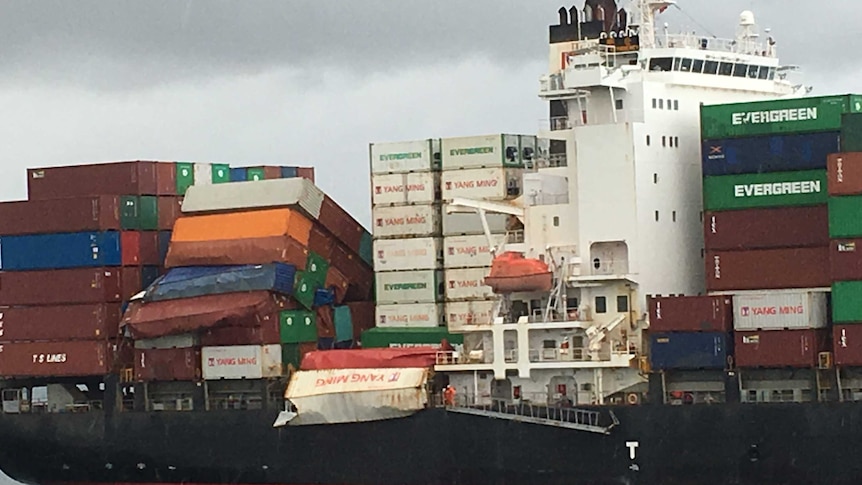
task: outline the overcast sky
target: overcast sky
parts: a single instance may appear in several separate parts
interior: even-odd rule
[[[241,165],[268,164],[310,164],[316,166],[318,184],[365,224],[370,219],[367,144],[372,142],[505,132],[535,132],[547,109],[537,97],[538,79],[546,70],[548,25],[556,22],[560,1],[536,0],[417,1],[413,0],[306,1],[146,0],[131,1],[7,0],[0,2],[0,149],[0,198],[7,200],[26,198],[26,167],[137,159],[215,161]],[[816,94],[862,91],[858,77],[862,59],[856,26],[862,17],[859,0],[828,1],[834,16],[808,14],[809,0],[678,0],[681,10],[671,8],[658,19],[669,24],[671,32],[696,30],[722,37],[734,37],[739,11],[753,8],[760,26],[772,28],[783,62],[802,66]]]

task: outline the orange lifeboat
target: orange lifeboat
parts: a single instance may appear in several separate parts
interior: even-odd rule
[[[495,293],[527,292],[550,291],[553,286],[553,276],[547,264],[536,259],[525,258],[521,253],[511,252],[505,252],[494,258],[489,275],[484,279],[485,285],[491,287]]]

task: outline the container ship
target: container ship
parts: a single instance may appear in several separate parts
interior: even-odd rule
[[[19,482],[42,484],[157,483],[331,485],[862,484],[862,338],[862,162],[862,95],[812,96],[779,61],[774,38],[761,39],[752,12],[742,12],[735,40],[656,31],[656,19],[672,1],[637,0],[624,10],[613,0],[588,0],[582,5],[561,8],[549,32],[549,71],[540,79],[539,96],[549,104],[549,119],[536,134],[502,134],[374,143],[369,146],[372,216],[370,233],[316,185],[312,167],[231,167],[225,164],[136,161],[28,170],[28,201],[0,203],[0,468]]]

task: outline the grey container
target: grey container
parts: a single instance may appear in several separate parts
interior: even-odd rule
[[[292,178],[290,179],[276,179],[245,182],[237,182],[209,185],[196,185],[189,187],[182,204],[182,213],[196,213],[217,212],[241,209],[258,209],[278,207],[287,207],[299,210],[314,220],[319,219],[324,193],[310,181],[304,178]]]
[[[484,234],[484,231],[480,216],[475,213],[455,213],[447,214],[444,205],[442,217],[442,230],[443,236],[477,235]],[[486,213],[486,218],[491,234],[502,234],[506,233],[507,227],[507,221],[509,216],[505,214],[496,214]]]

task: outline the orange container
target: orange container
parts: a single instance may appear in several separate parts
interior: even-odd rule
[[[297,212],[287,208],[273,209],[180,217],[175,223],[172,235],[172,242],[195,242],[260,238],[279,236],[288,236],[304,246],[308,245],[312,222]]]

